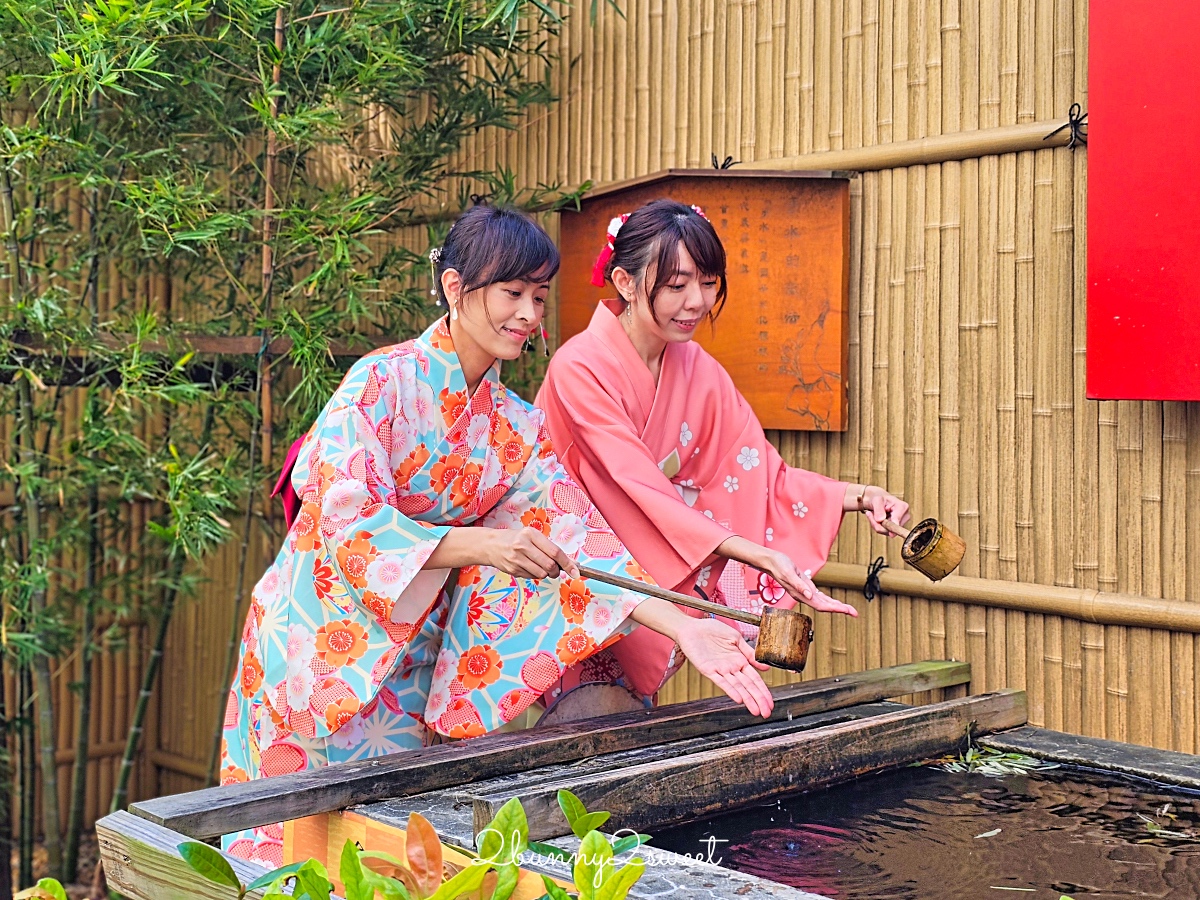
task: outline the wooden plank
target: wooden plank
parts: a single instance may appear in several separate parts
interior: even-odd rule
[[[180,856],[177,847],[189,838],[184,835],[123,811],[118,811],[97,821],[96,828],[100,854],[109,888],[132,900],[231,900],[238,895],[234,889],[211,882],[193,870]],[[226,858],[244,884],[249,883],[267,872],[266,868],[226,854]],[[249,899],[261,897],[263,891],[246,894]]]
[[[1017,752],[1051,761],[1109,771],[1168,784],[1200,789],[1200,768],[1194,755],[1081,736],[1035,727],[1024,727],[985,738],[980,744],[1007,752]]]
[[[704,817],[781,794],[836,783],[869,772],[943,754],[960,744],[967,734],[982,734],[1026,724],[1026,693],[1006,690],[822,727],[565,781],[548,782],[522,791],[476,799],[474,821],[489,821],[503,804],[516,795],[522,802],[529,822],[531,839],[545,839],[570,833],[557,802],[558,789],[571,789],[589,807],[611,812],[610,828],[645,830]]]
[[[723,697],[521,732],[495,734],[466,742],[447,744],[293,774],[143,801],[129,807],[133,813],[198,839],[379,800],[427,792],[509,773],[648,745],[721,732],[762,721]],[[772,721],[968,682],[970,665],[953,662],[923,662],[774,688],[775,705]]]
[[[569,784],[603,773],[720,749],[762,740],[780,735],[792,734],[906,710],[913,708],[893,701],[867,704],[751,726],[720,734],[708,735],[599,756],[564,764],[544,767],[474,783],[446,792],[457,803],[471,802],[477,817],[473,828],[477,834],[490,820],[491,800],[501,797],[500,804],[524,791],[536,789],[548,783]],[[363,813],[369,816],[373,807],[363,807]],[[475,804],[480,797],[488,802]]]

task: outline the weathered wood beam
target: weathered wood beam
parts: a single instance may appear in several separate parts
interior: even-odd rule
[[[695,820],[781,794],[843,781],[866,773],[943,754],[959,746],[968,735],[984,734],[1026,724],[1026,697],[1023,691],[1001,691],[817,728],[561,781],[551,781],[523,790],[475,799],[474,821],[489,822],[502,805],[516,795],[522,801],[529,823],[531,839],[541,840],[571,833],[557,802],[557,790],[565,788],[577,794],[587,807],[611,812],[610,830],[631,829],[642,831],[666,824]]]
[[[475,834],[491,820],[489,814],[498,798],[501,806],[510,797],[537,790],[549,783],[568,785],[608,772],[623,770],[650,763],[703,753],[786,734],[793,734],[909,709],[905,704],[883,701],[759,724],[718,734],[707,735],[604,755],[476,782],[445,792],[456,804],[472,803]],[[373,807],[363,808],[368,816]]]
[[[235,900],[237,893],[233,888],[216,884],[197,873],[184,861],[176,848],[189,837],[119,810],[97,821],[96,830],[100,854],[109,888],[132,900]],[[227,859],[242,882],[247,884],[269,871],[260,866],[226,854]],[[263,891],[246,894],[250,898],[260,898]]]
[[[385,799],[427,792],[510,773],[658,743],[723,732],[764,721],[723,697],[519,732],[501,734],[308,771],[144,801],[130,806],[132,813],[199,839]],[[774,688],[773,721],[969,682],[970,665],[954,662],[922,662]]]

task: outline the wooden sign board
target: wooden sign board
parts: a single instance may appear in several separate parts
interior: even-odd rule
[[[726,369],[766,429],[839,431],[847,428],[848,382],[849,180],[827,173],[732,170],[670,170],[586,195],[581,212],[563,211],[559,237],[564,262],[559,276],[559,325],[561,342],[585,329],[600,298],[614,296],[611,284],[599,289],[590,283],[593,264],[603,244],[610,219],[663,196],[702,207],[724,243],[728,259],[728,299],[714,329],[700,325],[697,339]]]

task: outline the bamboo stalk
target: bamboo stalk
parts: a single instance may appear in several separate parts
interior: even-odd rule
[[[773,158],[782,157],[787,151],[785,147],[787,92],[783,87],[786,83],[788,74],[787,63],[787,0],[773,0],[768,9],[774,14],[770,21],[770,66],[763,66],[761,70],[767,79],[765,92],[769,100],[769,113],[766,117],[766,127],[763,132],[769,155]]]
[[[22,730],[21,739],[21,775],[18,877],[18,886],[33,886],[33,858],[36,835],[35,813],[36,801],[36,780],[37,766],[33,724],[26,724]],[[33,672],[31,666],[25,665],[19,671],[20,687],[18,709],[22,718],[28,719],[34,702]]]
[[[15,793],[12,789],[14,785],[14,773],[11,763],[10,740],[13,736],[10,732],[11,721],[9,713],[8,693],[6,689],[7,677],[0,680],[0,752],[0,785],[4,786],[0,791],[0,852],[0,898],[11,898],[14,892],[12,863],[14,846],[13,836],[13,818]]]
[[[131,777],[140,746],[150,700],[157,682],[178,590],[178,584],[183,571],[184,559],[181,554],[173,562],[154,641],[143,672],[137,701],[128,731],[127,741],[120,765],[109,811],[111,813],[124,808],[127,804]]]
[[[895,139],[903,139],[904,135],[897,138],[894,129],[894,107],[895,93],[894,82],[895,48],[896,41],[894,0],[879,0],[879,49],[877,67],[878,77],[877,106],[878,135],[871,145],[891,143]]]
[[[1116,628],[1142,628],[1200,635],[1200,604],[1154,597],[1071,587],[1063,587],[954,575],[937,582],[930,581],[916,571],[888,568],[879,573],[880,584],[886,594],[954,603],[970,604],[1047,616],[1058,616],[1088,623]],[[861,589],[866,577],[866,566],[829,562],[813,576],[818,587],[850,590]]]
[[[38,652],[32,662],[38,748],[42,789],[43,844],[46,850],[48,866],[52,877],[61,877],[63,863],[57,767],[54,756],[57,748],[55,722],[54,694],[48,655]],[[21,444],[22,462],[29,466],[38,465],[36,458],[37,431],[32,386],[28,377],[22,377],[18,383],[19,412],[23,437]],[[27,559],[38,553],[42,535],[42,513],[39,499],[30,485],[24,484],[22,488]],[[30,608],[35,629],[46,610],[46,590],[39,586],[31,592]]]
[[[812,0],[801,0],[800,22],[798,28],[800,35],[800,70],[799,93],[800,133],[800,154],[812,153],[816,145],[815,114],[816,108],[815,85],[817,4]]]
[[[93,687],[92,683],[95,621],[95,608],[101,564],[101,538],[99,526],[99,492],[94,484],[89,491],[87,557],[79,643],[80,691],[77,703],[76,738],[65,849],[63,874],[67,881],[77,881],[79,846],[86,810]]]

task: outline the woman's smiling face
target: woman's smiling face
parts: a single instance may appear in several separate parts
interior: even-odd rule
[[[718,276],[701,272],[684,244],[681,240],[678,245],[677,269],[674,276],[661,287],[654,299],[654,307],[651,311],[647,290],[655,279],[655,272],[648,268],[636,291],[636,297],[631,315],[633,327],[649,333],[666,342],[683,343],[694,339],[698,324],[707,319],[717,300]]]
[[[443,283],[448,297],[457,310],[459,326],[479,348],[494,358],[506,360],[516,359],[521,353],[527,339],[536,335],[545,313],[545,305],[549,290],[549,282],[518,280],[493,283],[477,290],[464,298],[457,295],[460,284],[457,271],[448,270],[443,276]]]

